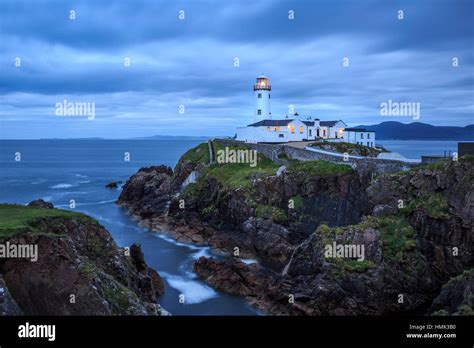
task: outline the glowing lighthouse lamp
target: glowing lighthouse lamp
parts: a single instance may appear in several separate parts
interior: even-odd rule
[[[256,99],[255,120],[258,121],[266,119],[271,119],[270,104],[270,96],[271,86],[269,82],[269,78],[263,75],[261,75],[256,79],[256,83],[253,87]]]

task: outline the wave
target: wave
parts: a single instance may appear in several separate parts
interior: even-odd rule
[[[171,287],[179,291],[185,297],[184,304],[194,304],[204,302],[210,299],[218,297],[219,295],[215,290],[199,281],[191,280],[187,278],[182,276],[172,275],[168,273],[160,271],[160,275],[164,278]]]
[[[60,184],[54,185],[49,188],[54,189],[60,189],[73,187],[78,185],[75,185],[66,183],[62,183]]]
[[[89,176],[85,175],[84,175],[76,173],[74,175],[81,178],[86,178]]]

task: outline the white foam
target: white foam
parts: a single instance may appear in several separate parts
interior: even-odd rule
[[[177,290],[184,295],[184,304],[193,304],[200,303],[219,296],[217,292],[207,285],[203,284],[199,281],[187,279],[182,276],[172,275],[165,272],[160,272],[160,275],[165,278],[169,285],[173,288]]]
[[[84,175],[76,173],[74,175],[78,177],[85,178],[89,177],[86,175]]]
[[[258,262],[258,261],[254,259],[238,259],[242,262],[248,265],[253,264],[259,263]]]
[[[62,184],[58,184],[50,187],[52,189],[58,189],[69,188],[75,186],[76,186],[76,185],[64,183],[60,183]]]

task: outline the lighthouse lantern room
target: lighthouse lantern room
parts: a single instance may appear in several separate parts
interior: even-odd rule
[[[270,96],[271,86],[269,82],[269,78],[263,75],[261,75],[256,79],[256,83],[253,87],[255,95],[256,100],[255,119],[257,121],[267,119],[271,119],[270,104]]]

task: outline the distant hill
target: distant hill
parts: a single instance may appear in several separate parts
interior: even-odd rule
[[[155,136],[140,137],[130,138],[128,139],[139,140],[206,140],[214,137],[209,136],[179,136],[159,135],[153,135]]]
[[[455,140],[474,141],[474,125],[469,125],[464,127],[448,126],[435,126],[418,122],[408,124],[392,121],[388,121],[375,125],[360,125],[355,128],[364,128],[368,130],[375,131],[377,140]]]

